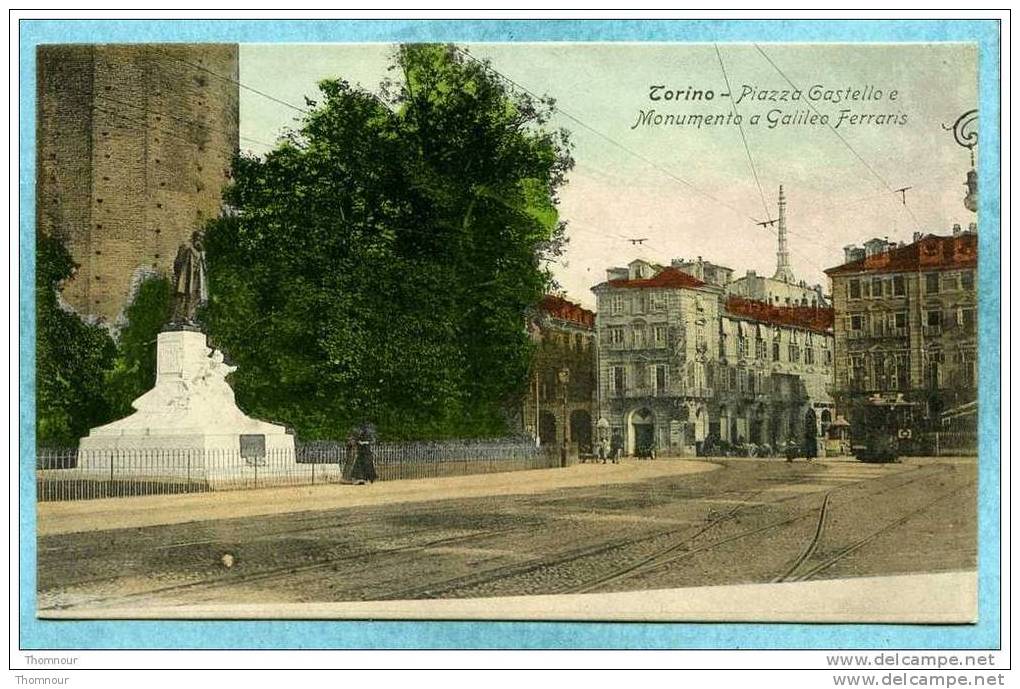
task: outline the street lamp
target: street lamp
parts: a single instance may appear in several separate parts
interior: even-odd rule
[[[567,466],[567,457],[570,440],[569,433],[569,421],[567,409],[568,399],[568,386],[570,379],[570,370],[566,367],[561,367],[557,373],[557,377],[562,389],[562,401],[563,427],[561,455],[561,467]]]
[[[964,199],[964,206],[972,212],[976,212],[978,207],[978,182],[975,163],[974,150],[978,142],[977,121],[979,110],[975,109],[966,112],[960,116],[952,126],[942,125],[945,130],[952,131],[957,144],[969,150],[970,154],[971,169],[968,171],[966,179],[967,194]]]

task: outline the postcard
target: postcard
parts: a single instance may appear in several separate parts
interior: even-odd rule
[[[979,361],[979,287],[986,260],[978,193],[997,194],[981,177],[978,49],[976,43],[537,42],[221,43],[43,43],[35,51],[35,276],[36,608],[37,619],[318,619],[976,623],[978,616]]]

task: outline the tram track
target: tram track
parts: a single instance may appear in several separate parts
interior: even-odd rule
[[[712,528],[731,520],[747,508],[772,506],[804,497],[795,495],[756,505],[737,505],[720,518],[711,520],[694,534],[685,536],[681,541],[672,543],[639,560],[601,576],[561,589],[558,593],[590,593],[603,587],[697,555],[736,541],[789,525],[817,514],[819,508],[808,509],[789,517],[694,548],[690,547],[693,542]],[[424,595],[432,597],[487,585],[497,581],[527,574],[539,569],[560,566],[664,536],[675,535],[674,531],[604,545],[595,549],[569,552],[557,557],[542,558],[507,568],[498,568],[466,577],[416,587],[387,594],[382,600],[406,599]],[[882,494],[917,482],[944,475],[945,468],[933,474],[926,473],[880,489],[858,499]],[[834,491],[859,486],[861,481],[826,489],[823,501]],[[808,476],[788,485],[797,485],[816,480],[819,476]],[[760,495],[763,489],[755,493]]]
[[[741,502],[722,513],[711,514],[691,532],[690,524],[682,530],[673,528],[591,544],[583,547],[451,578],[445,578],[377,595],[354,595],[344,600],[385,600],[444,597],[524,576],[544,568],[572,567],[574,563],[629,549],[644,548],[666,538],[668,542],[636,562],[549,592],[564,593],[591,592],[746,538],[750,538],[816,516],[818,520],[808,543],[774,581],[800,581],[818,574],[882,534],[878,532],[848,546],[847,552],[830,561],[813,562],[823,535],[831,496],[837,490],[860,488],[876,478],[870,477],[817,491],[823,493],[821,504],[780,519],[699,545],[695,542],[751,509],[766,509],[807,497],[794,487],[807,483],[826,481],[823,472],[788,478],[783,486],[766,485],[755,490],[731,490],[690,498],[696,500],[738,495]],[[327,578],[347,579],[365,572],[398,572],[408,564],[423,562],[420,554],[434,548],[481,542],[502,536],[527,532],[527,524],[507,528],[482,530],[388,548],[366,549],[297,566],[283,565],[246,573],[235,570],[216,577],[79,601],[72,606],[56,605],[40,609],[55,610],[171,598],[180,593],[214,596],[218,591],[277,581],[300,587],[301,577],[329,571]],[[919,482],[943,477],[952,467],[937,465],[906,471],[906,480],[898,480],[899,472],[880,478],[881,485],[854,500],[866,499]],[[309,518],[304,526],[273,531],[270,540],[353,525],[350,519],[338,520],[326,525],[311,526]],[[791,488],[795,494],[763,502],[753,502],[768,490]],[[154,546],[152,550],[201,545],[217,545],[219,538]],[[886,532],[914,515],[907,515],[879,531]],[[399,534],[405,537],[434,529],[427,527]],[[372,516],[352,522],[364,525],[372,522]],[[395,539],[392,533],[371,541]]]

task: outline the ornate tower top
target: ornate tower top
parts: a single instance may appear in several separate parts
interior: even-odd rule
[[[789,283],[794,283],[795,279],[789,264],[789,253],[787,247],[785,210],[786,204],[785,197],[782,185],[780,185],[778,206],[779,210],[778,225],[778,237],[777,268],[773,278],[779,280]]]

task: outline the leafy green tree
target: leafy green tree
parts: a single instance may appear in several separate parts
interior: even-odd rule
[[[163,275],[153,275],[142,281],[125,313],[125,323],[119,334],[116,357],[105,377],[105,394],[113,418],[121,418],[134,412],[130,403],[155,385],[156,374],[156,343],[159,332],[170,319],[172,306],[171,282]]]
[[[40,235],[37,239],[36,272],[36,395],[37,444],[41,446],[73,445],[93,427],[110,420],[110,410],[104,391],[104,376],[114,359],[116,347],[111,335],[101,326],[85,323],[73,312],[61,307],[57,290],[60,283],[72,275],[75,267],[70,255],[60,240]]]
[[[572,164],[567,133],[547,127],[552,103],[511,90],[483,64],[450,45],[407,45],[396,51],[392,68],[402,76],[376,96],[335,79],[320,83],[322,97],[292,134],[264,158],[240,157],[225,199],[236,212],[210,224],[205,239],[210,278],[210,303],[201,315],[211,338],[240,368],[232,381],[240,404],[249,413],[289,424],[305,437],[340,437],[353,425],[369,419],[388,437],[480,436],[506,432],[503,410],[525,388],[532,347],[524,328],[525,316],[551,284],[546,260],[560,252],[564,232],[556,212],[556,193]]]

